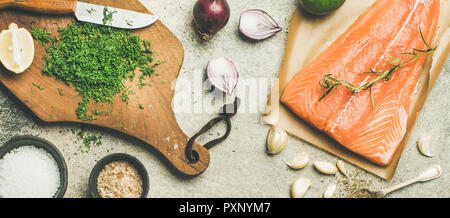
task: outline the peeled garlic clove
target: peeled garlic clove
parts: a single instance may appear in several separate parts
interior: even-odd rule
[[[295,156],[293,160],[289,163],[288,162],[288,166],[294,169],[301,169],[307,166],[310,160],[310,156],[308,152],[304,151]]]
[[[269,132],[269,134],[267,140],[268,148],[267,152],[270,154],[276,154],[282,151],[285,146],[287,143],[288,137],[286,132],[282,129],[276,126],[272,126],[272,127]]]
[[[291,194],[293,198],[302,198],[305,194],[306,192],[309,188],[312,183],[310,179],[304,178],[299,178],[292,184],[291,189]]]
[[[313,163],[315,164],[314,165],[317,170],[325,174],[330,175],[336,174],[338,170],[336,166],[330,163],[323,161],[317,161]]]
[[[421,137],[420,137],[417,143],[418,148],[421,153],[425,156],[429,157],[433,157],[433,156],[431,152],[431,134],[428,133]]]
[[[324,193],[323,197],[326,198],[332,198],[335,191],[337,187],[337,185],[336,184],[333,184],[329,185]]]
[[[346,169],[346,167],[344,161],[340,160],[338,160],[336,166],[337,164],[337,166],[339,170],[344,176],[349,177],[349,175]]]

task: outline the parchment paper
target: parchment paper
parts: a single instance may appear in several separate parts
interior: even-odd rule
[[[441,0],[440,17],[438,27],[432,46],[439,46],[433,55],[429,55],[421,74],[415,91],[411,98],[411,105],[406,134],[390,165],[386,167],[379,167],[347,149],[326,135],[307,124],[279,102],[280,96],[290,80],[302,69],[312,62],[318,55],[332,44],[362,14],[373,4],[376,0],[347,0],[343,6],[331,15],[321,17],[311,16],[299,8],[294,12],[289,31],[288,40],[283,63],[279,73],[279,84],[274,85],[268,104],[268,113],[263,116],[263,120],[270,124],[279,126],[294,135],[343,159],[376,175],[389,180],[393,178],[401,156],[411,134],[417,118],[428,96],[444,65],[450,50],[450,30],[449,26],[450,20],[450,0]]]

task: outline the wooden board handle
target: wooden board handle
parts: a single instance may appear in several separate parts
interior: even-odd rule
[[[0,8],[17,8],[29,11],[38,13],[53,14],[61,15],[70,14],[74,14],[75,5],[76,1],[70,0],[0,0]]]
[[[0,0],[0,9],[8,7],[14,3],[14,0]]]

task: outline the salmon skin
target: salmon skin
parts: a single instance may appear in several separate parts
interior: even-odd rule
[[[308,66],[297,74],[289,83],[282,94],[281,102],[301,118],[316,128],[330,136],[342,145],[376,164],[382,166],[387,166],[392,160],[406,132],[411,97],[426,59],[426,52],[413,62],[409,62],[399,69],[393,72],[392,76],[388,81],[380,80],[372,86],[372,93],[375,104],[373,108],[369,89],[354,93],[341,86],[334,88],[326,97],[319,101],[325,92],[319,83],[325,74],[332,74],[334,78],[346,81],[358,87],[377,78],[375,74],[360,74],[371,69],[381,72],[392,68],[391,61],[398,59],[405,61],[412,57],[403,52],[411,52],[413,48],[424,50],[429,49],[419,34],[421,28],[425,41],[431,42],[435,33],[439,16],[440,0],[378,0],[342,35],[327,49],[322,53]]]

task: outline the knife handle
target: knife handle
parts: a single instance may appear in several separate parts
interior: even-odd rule
[[[0,0],[0,8],[16,8],[38,13],[51,14],[62,15],[69,14],[73,14],[75,9],[76,1],[72,0]]]

